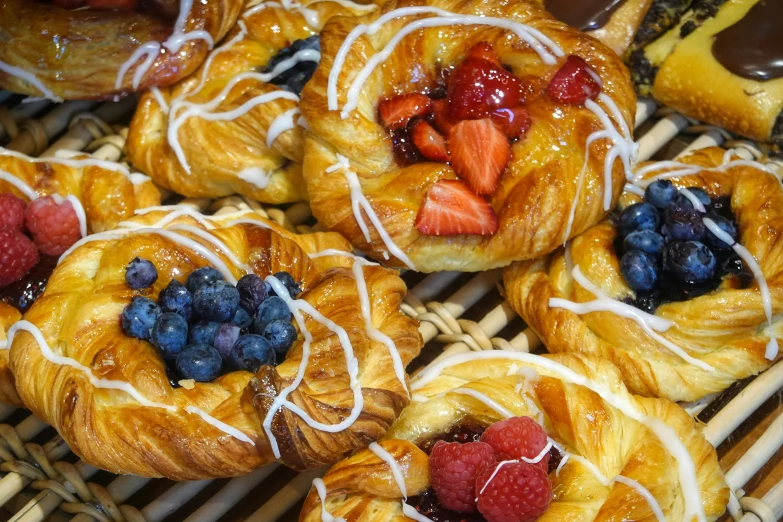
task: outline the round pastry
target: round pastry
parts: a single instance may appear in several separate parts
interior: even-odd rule
[[[783,306],[780,235],[783,231],[783,188],[778,177],[762,164],[742,159],[721,148],[708,148],[679,160],[640,165],[623,200],[623,212],[593,227],[548,258],[517,263],[505,269],[504,278],[508,301],[552,352],[577,351],[605,356],[619,367],[628,386],[634,393],[688,402],[722,390],[737,380],[758,374],[777,359],[780,333],[778,316]]]
[[[362,14],[378,8],[372,4],[365,5],[348,1],[308,0],[300,4],[264,2],[247,8],[221,46],[213,50],[202,67],[191,76],[173,87],[143,94],[130,128],[128,146],[130,160],[136,167],[152,176],[156,183],[188,196],[216,197],[238,193],[266,203],[285,203],[307,199],[301,166],[303,151],[302,124],[297,106],[302,86],[308,81],[319,60],[318,32],[327,19],[337,14]]]
[[[275,459],[297,469],[322,466],[381,436],[408,401],[405,366],[419,351],[422,341],[416,323],[398,310],[406,288],[396,273],[350,255],[348,242],[331,232],[297,236],[251,212],[209,218],[183,207],[143,212],[116,230],[87,237],[63,256],[44,293],[11,332],[11,366],[22,401],[41,419],[55,427],[76,454],[92,465],[115,472],[184,480],[241,475]]]
[[[185,77],[198,67],[214,44],[218,42],[233,25],[244,2],[240,0],[221,0],[197,3],[192,0],[156,0],[149,2],[134,0],[54,0],[52,4],[45,1],[1,0],[0,12],[0,88],[34,96],[42,96],[55,101],[66,99],[105,99],[155,86],[169,85]]]
[[[383,440],[332,467],[322,479],[317,479],[304,505],[299,522],[329,521],[340,517],[349,522],[370,518],[379,522],[395,520],[465,520],[493,522],[507,520],[561,521],[566,520],[608,520],[715,521],[723,512],[730,496],[713,447],[704,439],[694,421],[674,402],[631,395],[626,389],[616,368],[605,359],[579,354],[562,354],[543,357],[521,352],[485,351],[449,356],[421,373],[410,382],[415,403],[405,409]]]
[[[304,87],[300,108],[311,129],[306,133],[304,173],[314,215],[329,229],[340,232],[362,251],[391,265],[427,272],[442,270],[480,271],[545,254],[605,216],[616,201],[636,150],[630,134],[636,104],[628,74],[618,57],[602,44],[554,20],[531,2],[502,3],[435,1],[426,6],[414,0],[402,0],[386,3],[382,10],[359,18],[338,16],[327,23],[321,35],[322,59],[311,81]]]

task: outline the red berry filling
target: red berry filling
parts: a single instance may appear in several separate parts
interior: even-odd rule
[[[409,93],[382,100],[378,107],[378,117],[381,124],[391,132],[395,161],[403,167],[422,161],[449,163],[461,181],[440,180],[428,190],[416,217],[416,228],[423,235],[449,236],[462,234],[475,235],[494,235],[499,228],[498,219],[493,208],[483,197],[493,195],[511,158],[511,142],[524,138],[532,123],[526,104],[534,103],[545,93],[559,103],[582,104],[589,98],[595,98],[601,90],[600,80],[583,59],[570,55],[545,89],[541,78],[530,76],[518,77],[505,69],[489,43],[480,41],[471,48],[462,62],[455,69],[442,68],[435,86],[427,93]]]

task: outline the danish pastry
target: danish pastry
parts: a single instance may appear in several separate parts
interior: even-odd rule
[[[0,350],[0,401],[6,403],[18,406],[22,404],[15,388],[14,379],[8,364],[8,350]],[[0,301],[0,345],[6,344],[6,334],[11,325],[15,323],[21,319],[21,314],[16,308],[4,302]]]
[[[66,99],[105,99],[152,87],[169,85],[187,76],[199,66],[213,45],[218,42],[233,25],[244,2],[240,0],[221,0],[197,3],[192,0],[156,0],[152,2],[140,2],[136,0],[55,0],[51,4],[45,1],[3,0],[0,7],[0,88],[34,96],[42,96],[55,101]]]
[[[642,94],[650,94],[661,102],[691,117],[720,126],[753,139],[783,145],[783,38],[779,30],[779,20],[783,19],[783,4],[770,0],[731,0],[724,2],[694,2],[692,8],[669,30],[653,42],[631,54],[629,65]]]
[[[729,493],[714,450],[685,411],[669,401],[632,395],[626,389],[616,368],[605,359],[573,353],[539,357],[528,353],[490,350],[450,356],[425,370],[410,382],[415,402],[405,409],[384,439],[332,467],[322,479],[317,479],[304,505],[299,522],[312,522],[342,519],[351,522],[372,516],[372,520],[471,520],[493,522],[501,520],[603,520],[714,521],[724,512]],[[441,472],[467,454],[456,476]],[[525,479],[511,486],[515,478]]]
[[[735,381],[759,373],[777,359],[782,304],[780,235],[783,231],[783,188],[778,177],[760,163],[743,160],[721,148],[709,148],[691,154],[680,160],[640,165],[623,200],[624,211],[588,230],[548,258],[516,263],[505,270],[504,279],[508,300],[552,352],[577,351],[605,356],[619,367],[630,390],[641,395],[665,397],[677,401],[691,401],[722,390]]]
[[[627,73],[619,58],[602,44],[552,19],[544,10],[530,2],[432,1],[399,0],[363,17],[335,17],[327,23],[321,34],[321,61],[311,81],[304,87],[300,108],[310,128],[305,137],[304,174],[314,215],[329,229],[340,232],[362,251],[391,265],[426,272],[441,270],[481,271],[544,254],[605,216],[621,193],[624,176],[636,151],[630,132],[636,103]]]
[[[285,203],[307,199],[301,172],[303,147],[301,122],[297,105],[302,86],[310,77],[319,59],[318,32],[327,19],[338,14],[365,13],[378,8],[372,4],[315,0],[309,0],[302,3],[261,2],[246,9],[221,46],[213,51],[199,70],[177,85],[143,94],[130,128],[128,146],[130,160],[136,167],[150,175],[158,184],[188,196],[222,196],[238,193],[266,203]]]
[[[38,417],[55,427],[73,450],[88,463],[113,472],[165,477],[180,480],[241,475],[275,459],[297,469],[325,465],[381,436],[409,400],[404,367],[419,351],[422,341],[415,322],[398,311],[406,287],[396,273],[350,255],[347,241],[332,232],[296,236],[250,212],[209,218],[184,207],[146,210],[114,230],[87,237],[63,256],[44,293],[10,332],[10,359],[21,399]]]

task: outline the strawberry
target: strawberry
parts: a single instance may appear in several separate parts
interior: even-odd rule
[[[458,176],[464,179],[475,193],[481,195],[491,194],[496,190],[500,177],[510,159],[511,150],[508,138],[489,118],[478,120],[465,120],[454,126],[448,134],[448,148],[451,164]]]
[[[483,515],[487,522],[532,522],[542,515],[548,508],[553,498],[551,485],[546,472],[539,468],[523,462],[508,462],[497,467],[487,467],[477,475],[475,491],[478,511]]]
[[[440,180],[434,184],[430,186],[425,196],[425,200],[418,213],[415,224],[416,229],[423,235],[442,236],[448,236],[461,234],[482,235],[491,235],[497,232],[499,224],[494,211],[487,201],[473,193],[461,180]]]
[[[523,457],[533,461],[547,445],[547,436],[543,428],[530,417],[513,417],[490,425],[481,436],[481,441],[491,445],[498,460],[519,460]],[[547,472],[550,455],[548,453],[537,463],[532,464]]]
[[[561,68],[557,71],[547,87],[547,92],[549,96],[560,102],[572,105],[583,105],[587,99],[594,99],[601,92],[601,85],[597,75],[590,67],[585,60],[578,56],[570,55]]]
[[[459,512],[476,512],[476,479],[480,472],[488,468],[492,468],[496,463],[492,448],[487,444],[480,442],[471,442],[463,444],[440,441],[433,446],[430,458],[430,472],[431,482],[439,501],[444,508]]]
[[[423,120],[420,120],[414,123],[411,134],[414,143],[422,156],[431,161],[444,162],[448,162],[448,155],[444,137],[437,132],[432,126]]]
[[[485,117],[496,108],[506,108],[520,105],[524,99],[523,86],[520,80],[501,66],[498,58],[487,42],[480,42],[471,49],[464,61],[455,69],[450,78],[448,89],[448,98],[452,117],[459,119],[476,119]]]
[[[412,118],[426,116],[430,111],[432,102],[426,95],[418,93],[410,93],[386,99],[381,102],[378,107],[379,118],[383,126],[389,130],[395,130],[406,126]]]
[[[450,107],[446,99],[440,99],[438,100],[434,100],[432,107],[433,121],[436,128],[443,134],[448,134],[452,127],[460,121],[451,117],[450,111]]]
[[[510,139],[518,139],[530,128],[531,122],[527,110],[522,106],[511,108],[502,108],[496,109],[489,115],[492,120],[506,135]]]

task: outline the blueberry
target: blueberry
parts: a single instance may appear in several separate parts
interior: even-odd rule
[[[651,230],[643,230],[641,231],[633,232],[626,236],[623,242],[624,251],[628,251],[637,250],[653,256],[660,255],[664,246],[664,238],[659,234]]]
[[[275,77],[270,82],[296,94],[300,94],[302,89],[312,76],[318,65],[318,61],[302,61],[291,67]],[[307,49],[320,50],[320,41],[318,36],[315,35],[308,38],[294,41],[289,47],[283,49],[270,59],[265,68],[262,72],[267,73],[271,72],[278,64],[293,57],[298,52]]]
[[[727,196],[720,196],[713,199],[712,206],[713,212],[718,214],[724,217],[731,218],[733,217],[731,207],[731,198]]]
[[[700,187],[687,187],[687,190],[693,195],[701,202],[703,206],[708,207],[710,206],[712,202],[711,199],[705,190]]]
[[[231,323],[237,326],[241,329],[245,330],[249,328],[252,324],[253,318],[245,309],[240,306],[237,310],[234,316],[231,321]]]
[[[753,274],[746,268],[742,259],[736,254],[736,253],[732,252],[723,260],[719,268],[719,273],[721,277],[731,276],[738,278],[742,288],[747,288],[752,282],[754,278]]]
[[[124,332],[128,336],[140,339],[149,340],[153,326],[162,312],[159,306],[153,301],[145,297],[137,296],[123,309],[121,316],[121,325]]]
[[[665,209],[671,202],[678,192],[670,180],[657,180],[649,185],[645,190],[644,200],[659,209]]]
[[[629,287],[635,291],[645,292],[653,289],[658,280],[658,272],[653,258],[643,252],[635,250],[624,253],[620,261],[620,268],[622,275]]]
[[[188,291],[186,287],[177,281],[172,279],[166,288],[158,295],[158,304],[164,312],[171,312],[179,314],[186,320],[190,319],[192,312],[192,294]]]
[[[290,321],[277,320],[269,323],[265,328],[262,335],[267,339],[277,354],[277,360],[282,362],[289,349],[290,349],[297,337],[297,333],[296,329]]]
[[[253,329],[254,333],[263,334],[264,330],[269,323],[276,320],[291,321],[292,315],[285,302],[279,297],[273,296],[261,303],[256,311],[254,319]]]
[[[179,354],[176,359],[176,367],[183,379],[192,379],[198,382],[209,382],[214,380],[220,375],[222,367],[222,359],[216,349],[210,346],[199,344],[192,344],[184,348]]]
[[[171,312],[167,312],[160,315],[154,325],[151,335],[151,343],[157,348],[164,359],[175,359],[179,353],[186,344],[188,335],[188,326],[187,322],[181,315]]]
[[[189,332],[188,341],[189,344],[201,344],[212,345],[218,330],[222,324],[218,322],[206,321],[202,321],[191,325]]]
[[[240,296],[240,306],[251,314],[255,311],[259,304],[268,296],[267,283],[261,279],[257,274],[247,274],[239,279],[236,286]]]
[[[188,277],[186,281],[186,287],[191,293],[195,293],[196,290],[205,283],[218,281],[224,279],[223,275],[217,270],[211,267],[202,267],[192,272]]]
[[[642,202],[631,205],[622,211],[619,220],[620,234],[624,236],[634,231],[647,230],[656,230],[659,224],[659,217],[657,209],[651,203]]]
[[[154,284],[158,277],[157,269],[151,261],[136,257],[126,266],[125,279],[127,286],[133,289],[139,289],[146,288]]]
[[[291,298],[294,299],[301,293],[301,288],[296,282],[291,274],[284,271],[280,271],[272,275],[276,278],[285,286],[288,291]]]
[[[689,283],[701,283],[709,280],[714,276],[716,261],[714,255],[705,244],[695,241],[678,241],[667,244],[664,255],[664,266],[676,279]]]
[[[201,319],[217,321],[223,322],[231,320],[239,307],[239,292],[234,286],[225,281],[213,281],[202,284],[195,292],[193,299],[193,307],[194,311]]]
[[[670,241],[700,241],[705,237],[706,231],[701,214],[694,209],[689,201],[683,195],[678,195],[672,204],[665,210],[664,217],[664,225],[662,228],[663,235]]]
[[[729,235],[735,242],[737,238],[737,231],[736,227],[732,221],[726,218],[716,214],[710,214],[708,217],[714,221],[718,228]],[[706,242],[711,248],[723,250],[730,248],[730,245],[721,240],[708,229],[706,236]]]
[[[239,337],[240,335],[240,328],[235,325],[228,323],[223,323],[217,331],[213,344],[225,361],[230,361],[233,346]]]
[[[271,345],[263,336],[251,334],[240,336],[232,349],[232,362],[234,367],[239,370],[243,370],[255,373],[261,365],[274,365],[276,359],[275,352]]]

